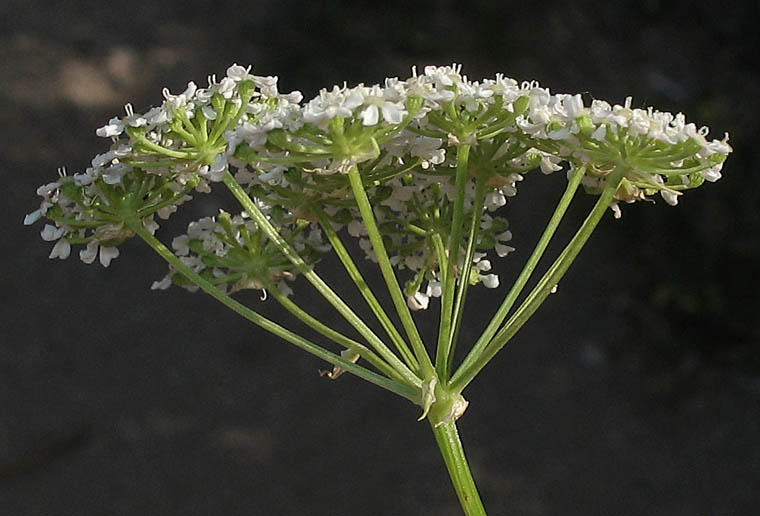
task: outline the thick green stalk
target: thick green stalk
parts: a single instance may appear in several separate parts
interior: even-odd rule
[[[452,345],[452,331],[455,289],[464,214],[464,202],[466,186],[469,175],[468,165],[470,145],[460,145],[457,149],[457,165],[455,185],[455,195],[451,228],[447,245],[448,268],[445,276],[442,295],[438,342],[436,352],[435,367],[439,378],[445,382],[448,378],[446,373],[449,361],[449,355]],[[469,277],[463,280],[468,281]]]
[[[500,331],[488,344],[485,350],[466,368],[462,366],[457,372],[456,378],[451,381],[449,389],[453,392],[461,392],[480,371],[503,347],[517,332],[534,313],[548,296],[564,275],[583,247],[613,200],[616,192],[625,172],[625,168],[619,167],[611,173],[606,186],[592,210],[565,249]]]
[[[317,207],[315,211],[324,232],[344,267],[378,320],[409,367],[416,370],[419,365],[414,355],[399,332],[366,282],[339,236],[332,226],[323,210]]]
[[[225,174],[224,182],[246,211],[267,236],[278,248],[283,255],[288,258],[317,290],[367,341],[391,366],[399,372],[410,385],[421,386],[422,380],[404,364],[347,304],[329,287],[282,237],[276,229],[234,178],[229,171]]]
[[[543,233],[527,262],[496,313],[483,333],[472,348],[459,368],[451,378],[452,383],[458,382],[463,371],[467,370],[477,359],[495,335],[527,283],[548,246],[567,210],[585,174],[585,167],[580,167],[573,172],[565,191]]]
[[[373,365],[380,371],[388,377],[403,382],[403,378],[391,367],[371,350],[363,345],[335,330],[326,325],[312,316],[279,290],[278,287],[271,282],[265,282],[264,284],[268,292],[287,310],[305,324],[329,339],[342,346],[353,351]]]
[[[457,429],[456,422],[452,421],[435,423],[431,422],[431,426],[457,495],[464,513],[468,516],[487,516],[469,467]]]
[[[353,165],[348,172],[349,180],[371,243],[383,276],[385,280],[393,302],[420,366],[420,371],[423,378],[427,378],[434,370],[432,363],[423,343],[406,302],[393,269],[374,216],[373,210],[367,195],[357,166]]]
[[[419,402],[419,390],[406,384],[386,378],[365,368],[344,359],[338,355],[328,351],[255,312],[227,295],[212,284],[203,278],[189,267],[161,242],[146,230],[138,218],[124,220],[125,224],[141,238],[173,267],[207,293],[232,310],[260,327],[310,353],[332,364],[376,385],[410,400],[415,403]]]

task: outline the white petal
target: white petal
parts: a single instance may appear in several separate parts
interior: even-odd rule
[[[98,249],[99,247],[98,243],[93,241],[87,244],[86,248],[81,250],[79,254],[81,261],[87,264],[92,264],[97,256]]]
[[[393,103],[385,103],[382,107],[382,112],[384,120],[388,123],[393,124],[398,124],[402,122],[405,112]]]
[[[119,253],[118,248],[114,247],[110,247],[100,246],[99,258],[100,262],[104,267],[108,267],[114,258],[118,257]]]
[[[661,190],[660,192],[662,197],[669,205],[674,206],[678,204],[678,195],[677,193],[666,190]]]
[[[591,138],[599,141],[603,141],[605,139],[606,133],[607,130],[606,125],[601,125],[591,134]]]
[[[63,227],[56,228],[54,225],[46,224],[43,229],[40,233],[41,237],[45,241],[54,241],[60,239],[66,231]]]
[[[217,112],[216,111],[212,106],[206,105],[201,108],[201,110],[204,116],[209,120],[216,120],[217,116]]]
[[[497,243],[494,247],[499,257],[504,257],[515,250],[513,247]]]
[[[360,113],[360,117],[362,118],[364,126],[369,126],[376,125],[379,120],[379,113],[378,109],[376,105],[371,105],[366,108]]]
[[[34,223],[40,219],[42,215],[42,211],[43,210],[39,209],[33,212],[26,215],[24,219],[24,225],[30,225]]]
[[[69,243],[66,239],[62,238],[55,245],[52,249],[49,258],[52,259],[54,258],[65,259],[70,255],[71,247]]]

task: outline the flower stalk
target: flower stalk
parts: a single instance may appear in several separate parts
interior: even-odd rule
[[[409,339],[420,369],[420,374],[424,377],[432,374],[433,366],[410,311],[405,301],[393,269],[381,235],[376,222],[372,207],[366,193],[358,168],[354,165],[349,168],[348,175],[352,190],[359,208],[362,220],[368,232],[370,241],[394,305]]]
[[[162,243],[143,227],[142,223],[137,219],[128,219],[124,222],[160,256],[208,294],[232,310],[263,329],[334,365],[380,387],[390,391],[416,403],[418,395],[417,390],[403,383],[386,378],[344,359],[338,355],[328,351],[306,339],[292,332],[234,300],[205,279],[200,276],[187,266]]]
[[[437,373],[440,378],[447,380],[450,353],[453,346],[453,329],[455,325],[454,300],[461,241],[464,212],[465,191],[469,174],[468,163],[470,151],[470,145],[464,144],[456,147],[456,162],[455,193],[450,235],[446,249],[447,262],[447,271],[445,276],[442,297],[438,344],[435,363]],[[469,277],[462,275],[460,279],[460,284],[469,283]]]

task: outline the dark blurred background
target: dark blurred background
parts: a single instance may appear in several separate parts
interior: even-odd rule
[[[687,515],[752,516],[760,506],[760,378],[757,277],[760,260],[760,183],[756,177],[760,76],[757,64],[759,4],[650,0],[631,2],[407,2],[400,6],[380,2],[192,1],[156,2],[32,1],[4,0],[0,6],[0,169],[8,184],[2,210],[4,251],[0,282],[4,301],[0,313],[0,515],[204,515],[209,514],[456,515],[461,513],[430,432],[413,405],[348,376],[333,383],[317,374],[323,363],[261,332],[202,294],[147,289],[166,270],[161,260],[138,242],[127,243],[112,267],[46,260],[50,246],[20,222],[37,206],[36,186],[53,180],[60,165],[77,172],[106,147],[93,133],[129,101],[138,111],[160,102],[162,86],[177,91],[235,63],[252,64],[256,74],[281,76],[281,91],[302,90],[307,98],[335,83],[379,82],[386,76],[406,77],[412,65],[461,63],[473,80],[502,72],[519,80],[536,79],[556,92],[580,92],[619,103],[632,94],[635,105],[685,112],[691,121],[711,126],[714,138],[730,131],[733,150],[720,181],[686,194],[675,209],[662,202],[623,207],[623,219],[604,221],[557,292],[465,394],[472,404],[459,425],[484,501],[493,515]],[[517,274],[563,189],[562,177],[530,174],[506,208],[518,251],[497,266],[505,284]],[[474,339],[504,292],[473,290],[464,342]],[[219,205],[206,196],[193,213],[181,213],[159,235],[168,240],[191,219],[214,213]],[[299,281],[295,293],[327,321],[342,325]],[[584,196],[572,210],[560,236],[567,239],[593,200]],[[242,298],[279,319],[288,320],[272,301],[261,303],[253,292]],[[436,326],[434,310],[419,318],[428,337]],[[357,297],[346,287],[338,290],[351,302]]]

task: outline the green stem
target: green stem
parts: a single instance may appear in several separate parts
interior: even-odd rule
[[[448,268],[448,260],[446,254],[445,246],[442,238],[439,232],[436,231],[432,234],[431,239],[438,258],[439,265],[439,269],[442,283],[445,283],[445,279],[447,274]]]
[[[323,210],[315,206],[314,211],[318,218],[321,226],[329,241],[347,272],[359,290],[363,297],[409,367],[416,370],[419,365],[414,355],[372,291],[366,282],[342,241],[330,222]]]
[[[371,243],[383,276],[385,280],[393,302],[420,366],[423,378],[428,377],[433,371],[432,363],[423,343],[406,302],[393,269],[374,216],[373,210],[363,185],[360,173],[357,166],[353,165],[348,172],[349,180]]]
[[[364,322],[313,270],[282,237],[276,229],[234,178],[229,171],[225,173],[224,182],[246,211],[267,236],[316,289],[367,341],[386,361],[404,377],[405,381],[411,385],[420,386],[422,382],[385,344]]]
[[[129,128],[125,129],[129,136],[135,139],[147,148],[165,156],[181,159],[188,159],[192,157],[187,151],[173,150],[162,146],[147,139],[147,137],[141,132]]]
[[[410,400],[415,403],[419,403],[419,393],[417,388],[389,379],[344,359],[338,355],[328,351],[255,312],[227,295],[190,268],[161,242],[145,229],[140,220],[136,218],[124,219],[125,224],[140,237],[175,269],[197,285],[207,293],[232,310],[260,327],[310,353],[367,381]]]
[[[403,382],[403,378],[391,367],[371,350],[358,342],[329,327],[312,316],[304,310],[283,293],[270,281],[264,281],[265,288],[283,307],[305,324],[329,339],[346,348],[354,351],[388,377]]]
[[[550,220],[526,264],[484,332],[468,354],[458,370],[452,377],[452,384],[460,379],[461,372],[469,368],[480,355],[496,333],[530,278],[549,244],[566,212],[585,174],[585,167],[581,167],[574,172]]]
[[[618,166],[608,179],[606,186],[592,210],[565,249],[504,326],[488,344],[482,352],[474,358],[467,367],[463,364],[449,385],[452,392],[461,392],[483,368],[503,347],[529,319],[548,296],[567,271],[585,244],[613,200],[626,169]]]
[[[453,310],[453,326],[451,330],[450,341],[450,348],[448,352],[448,357],[445,374],[447,379],[452,366],[462,320],[467,291],[470,285],[470,276],[472,268],[473,257],[480,227],[482,213],[485,203],[485,186],[482,181],[477,181],[476,186],[475,198],[473,206],[473,212],[465,255],[464,262],[456,298]]]
[[[448,268],[445,276],[442,295],[438,340],[436,353],[435,366],[438,377],[444,381],[448,379],[446,372],[448,365],[451,346],[455,289],[464,214],[464,201],[466,185],[468,177],[468,162],[470,149],[470,145],[460,145],[457,149],[457,167],[455,185],[455,195],[450,233],[447,246]]]
[[[487,516],[469,467],[458,433],[455,421],[446,421],[431,425],[434,434],[454,487],[464,513],[468,516]]]

